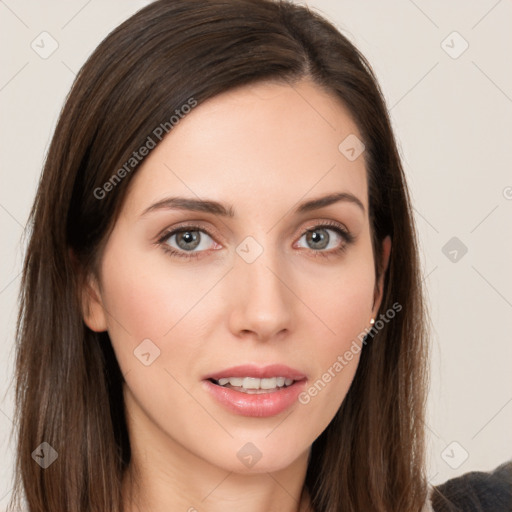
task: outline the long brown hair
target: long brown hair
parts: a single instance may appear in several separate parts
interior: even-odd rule
[[[23,492],[30,512],[117,512],[123,510],[121,481],[130,460],[130,445],[125,421],[122,391],[123,379],[107,333],[94,333],[83,324],[81,291],[87,275],[96,273],[104,245],[114,225],[136,165],[111,187],[115,189],[100,198],[93,192],[101,189],[158,127],[192,98],[199,103],[229,89],[258,81],[272,80],[292,85],[306,76],[347,105],[364,140],[372,237],[377,279],[381,274],[381,242],[388,234],[392,239],[392,251],[385,279],[381,313],[400,303],[402,310],[378,332],[362,351],[359,366],[349,392],[333,420],[313,444],[305,482],[315,512],[406,511],[419,512],[426,499],[427,486],[424,470],[424,413],[427,371],[426,314],[422,292],[416,237],[407,185],[383,97],[369,63],[333,25],[306,7],[278,0],[157,0],[134,15],[108,35],[82,67],[69,94],[53,136],[29,221],[29,242],[22,274],[16,348],[16,420],[18,435],[15,490],[11,504],[14,509]],[[31,454],[43,443],[48,443],[59,457],[45,470]]]

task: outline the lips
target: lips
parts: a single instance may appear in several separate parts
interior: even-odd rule
[[[298,407],[298,398],[307,384],[307,378],[302,380],[293,382],[290,386],[271,390],[256,394],[250,394],[218,385],[209,379],[203,380],[202,385],[204,390],[211,398],[216,403],[232,414],[249,417],[256,417],[263,418],[275,416],[293,407]]]
[[[209,374],[202,378],[205,380],[213,380],[217,381],[222,378],[241,377],[239,378],[247,377],[260,378],[258,379],[277,377],[282,377],[298,381],[305,379],[306,375],[298,370],[282,364],[274,364],[263,367],[259,367],[253,364],[246,364],[233,367]]]
[[[204,376],[202,382],[203,388],[215,402],[234,414],[250,417],[270,417],[279,414],[296,405],[299,395],[304,389],[307,384],[308,380],[305,374],[298,370],[282,364],[273,364],[263,367],[252,364],[247,364],[224,369]],[[289,385],[270,389],[261,389],[255,390],[243,388],[236,388],[223,381],[224,385],[219,384],[219,379],[244,379],[244,384],[248,381],[263,379],[270,379],[280,377],[279,382],[283,379],[292,381]]]

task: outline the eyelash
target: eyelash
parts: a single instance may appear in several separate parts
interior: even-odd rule
[[[326,228],[335,231],[345,242],[337,248],[329,251],[311,249],[308,251],[313,253],[314,257],[319,257],[327,258],[338,255],[346,251],[347,247],[354,242],[355,237],[345,229],[336,223],[330,222],[325,222],[306,229],[301,235],[299,239],[303,237],[307,233]],[[177,234],[189,231],[199,231],[204,233],[213,238],[213,236],[208,230],[201,226],[191,224],[164,232],[161,237],[157,240],[157,244],[161,246],[163,250],[173,256],[186,259],[198,258],[202,256],[205,251],[190,252],[180,251],[170,247],[166,242],[171,236]]]

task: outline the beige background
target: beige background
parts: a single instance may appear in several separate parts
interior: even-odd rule
[[[376,72],[386,97],[411,188],[422,248],[423,271],[431,308],[433,355],[428,428],[429,438],[429,479],[435,484],[472,470],[489,470],[512,457],[512,270],[512,153],[512,67],[510,63],[512,5],[510,1],[444,1],[313,0],[306,3],[329,17],[367,57]],[[0,358],[0,450],[4,457],[0,466],[0,508],[6,506],[12,485],[13,443],[10,439],[13,409],[12,376],[16,304],[23,250],[20,238],[32,202],[43,160],[60,108],[77,71],[105,34],[147,2],[131,0],[68,0],[64,1],[0,0],[1,65],[0,69],[1,147],[0,196],[0,317],[2,352]],[[30,47],[33,42],[50,50],[52,41],[40,33],[46,30],[59,45],[54,53],[44,60]]]

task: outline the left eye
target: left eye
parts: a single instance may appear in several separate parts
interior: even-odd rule
[[[343,242],[343,232],[338,228],[328,228],[320,226],[309,230],[305,233],[304,233],[299,241],[305,238],[309,249],[318,250],[327,250],[334,249],[338,246],[340,242]],[[328,246],[332,239],[334,239],[334,246]],[[328,233],[333,233],[333,236]]]

